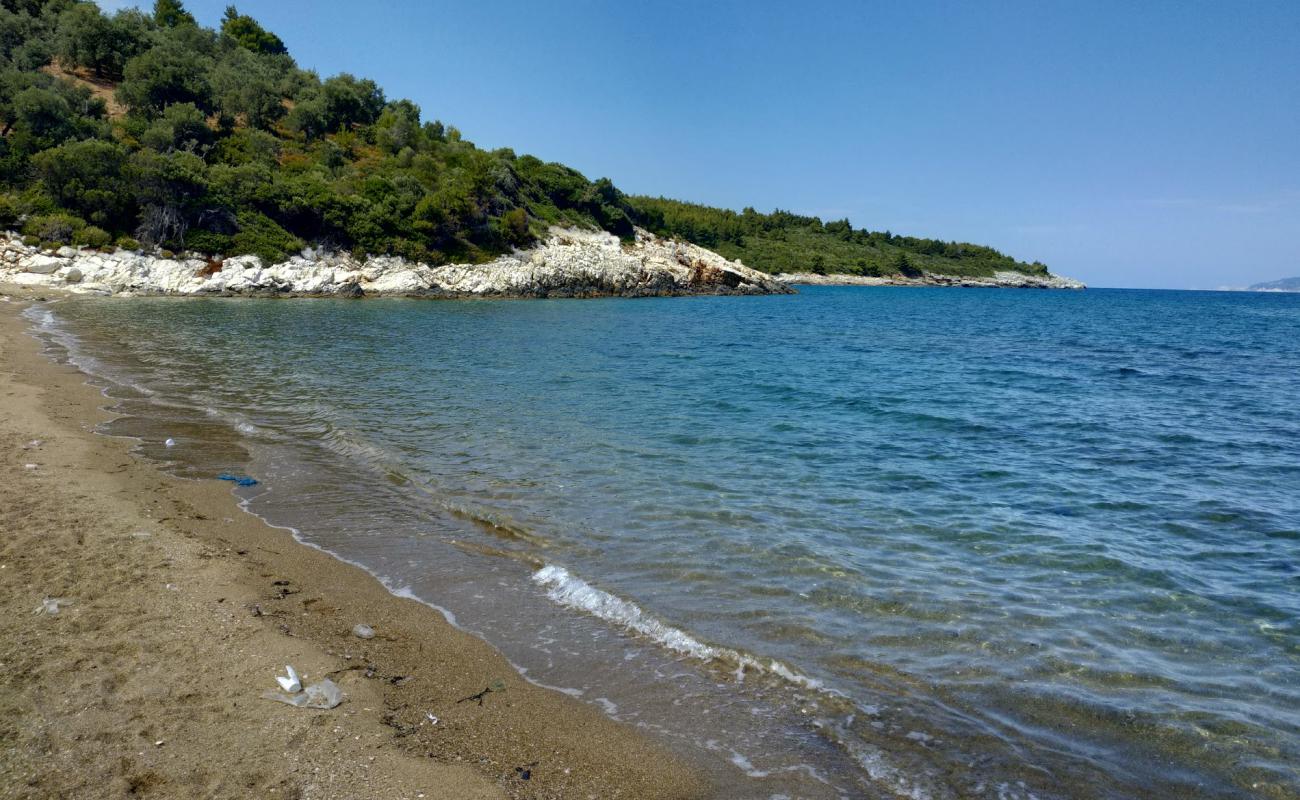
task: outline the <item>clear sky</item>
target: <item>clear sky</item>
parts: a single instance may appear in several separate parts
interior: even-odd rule
[[[487,149],[504,146],[574,166],[591,177],[607,176],[628,193],[658,194],[726,207],[783,208],[878,230],[984,243],[1098,286],[1216,288],[1300,275],[1300,0],[1073,2],[683,2],[425,2],[389,0],[244,0],[236,5],[282,37],[301,65],[328,75],[343,71],[375,79],[391,97],[407,97]],[[202,23],[216,25],[228,0],[187,0]]]

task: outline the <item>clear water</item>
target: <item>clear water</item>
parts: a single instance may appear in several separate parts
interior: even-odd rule
[[[533,678],[596,704],[707,766],[734,797],[1300,797],[1300,296],[1092,290],[1084,292],[815,287],[791,297],[499,302],[74,299],[46,306],[41,320],[52,345],[98,376],[125,415],[106,430],[140,438],[143,452],[194,478],[236,468],[264,481],[242,493],[249,509],[368,569],[490,639]]]

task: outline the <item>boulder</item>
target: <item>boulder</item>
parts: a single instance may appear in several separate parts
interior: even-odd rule
[[[68,264],[67,260],[59,257],[42,254],[31,256],[23,260],[23,266],[26,272],[38,274],[50,274],[55,272]]]

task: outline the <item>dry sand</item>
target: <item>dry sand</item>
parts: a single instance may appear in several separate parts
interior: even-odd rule
[[[529,684],[488,644],[451,626],[433,609],[389,594],[377,581],[239,510],[226,483],[177,480],[129,454],[131,443],[94,434],[105,400],[76,369],[48,361],[18,313],[27,302],[19,293],[0,303],[0,716],[0,797],[370,798],[684,798],[720,794],[661,748],[572,698]],[[289,663],[312,681],[329,676],[347,693],[343,704],[332,710],[303,710],[260,698]],[[56,616],[37,609],[47,596],[70,601]],[[375,627],[376,638],[361,641],[350,632],[360,621]],[[493,686],[480,702],[466,698]]]

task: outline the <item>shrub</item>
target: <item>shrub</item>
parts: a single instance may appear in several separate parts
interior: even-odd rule
[[[22,243],[28,247],[39,247],[42,243],[39,237],[31,235],[26,235],[22,237]]]
[[[521,208],[516,208],[507,212],[498,219],[496,223],[500,235],[504,241],[513,246],[523,246],[530,243],[533,238],[530,230],[526,211]]]
[[[243,211],[237,216],[239,231],[233,237],[228,255],[257,255],[267,265],[285,261],[291,253],[298,252],[304,247],[304,243],[267,216],[255,211]]]
[[[12,197],[5,195],[0,195],[0,228],[8,229],[16,224],[20,216],[17,204]]]
[[[176,254],[172,251],[168,249],[162,249],[159,254],[161,258],[166,259],[174,259]]]
[[[230,250],[233,242],[233,237],[229,235],[216,233],[208,230],[199,229],[187,232],[185,239],[185,246],[191,250],[206,254],[225,254]]]
[[[81,218],[65,213],[58,213],[31,217],[24,226],[23,233],[37,237],[44,242],[53,242],[63,244],[71,243],[75,234],[87,225]]]
[[[79,246],[85,246],[95,248],[107,247],[112,241],[112,236],[106,231],[98,227],[92,225],[88,225],[73,234],[73,243]]]
[[[137,251],[140,249],[140,242],[132,237],[126,236],[122,236],[117,239],[116,246],[122,250]]]
[[[178,103],[192,103],[204,112],[212,111],[212,89],[208,79],[209,62],[200,54],[187,47],[181,41],[170,39],[131,59],[124,67],[124,78],[117,88],[116,95],[119,101],[133,110],[152,116],[159,116],[167,106]]]
[[[127,160],[126,149],[116,142],[90,140],[74,142],[39,153],[33,160],[46,192],[64,208],[71,209],[100,224],[112,227],[114,223],[128,221],[131,202],[131,187],[123,173]]]

